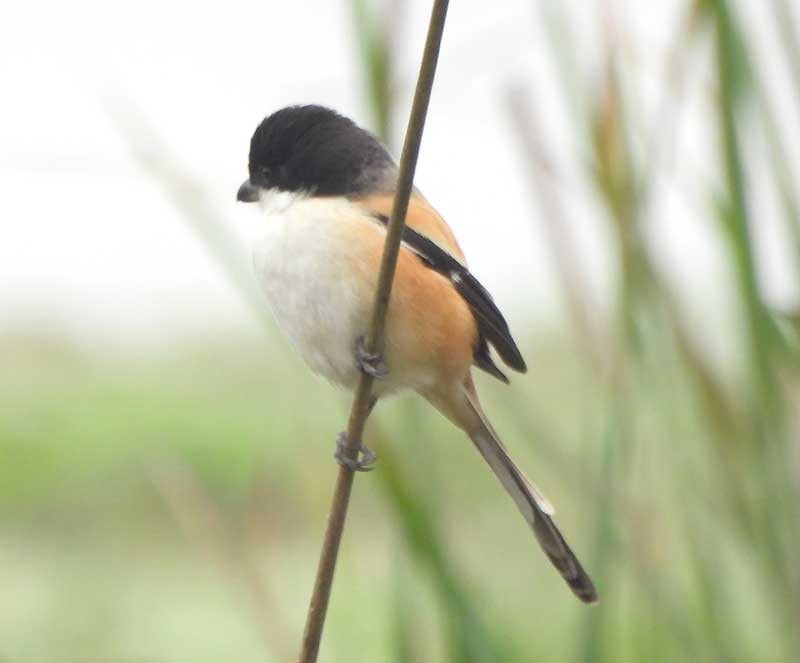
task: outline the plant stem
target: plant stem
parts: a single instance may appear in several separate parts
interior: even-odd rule
[[[411,192],[418,155],[435,73],[449,0],[435,0],[432,12],[424,51],[399,167],[397,189],[388,226],[366,347],[370,353],[382,349],[385,321],[402,233]],[[355,472],[342,465],[339,470],[331,505],[314,587],[309,606],[299,663],[316,663],[329,601],[332,583]],[[356,391],[349,418],[345,454],[355,461],[366,420],[370,411],[372,377],[362,372]]]

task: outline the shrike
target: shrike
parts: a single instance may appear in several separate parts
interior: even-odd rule
[[[389,215],[392,208],[399,169],[387,151],[375,137],[338,113],[318,105],[284,107],[263,120],[252,137],[249,155],[249,177],[238,190],[237,200],[260,205],[263,218],[254,250],[255,272],[278,322],[310,368],[336,384],[353,390],[361,370],[376,376],[373,389],[375,400],[404,389],[413,389],[467,434],[528,522],[542,548],[579,599],[593,604],[598,598],[592,582],[553,521],[553,507],[514,462],[481,408],[471,371],[473,365],[507,384],[508,380],[493,359],[490,347],[511,370],[526,372],[526,365],[505,320],[487,291],[472,274],[450,227],[417,189],[412,192],[388,310],[383,357],[370,356],[362,345],[369,323]],[[361,460],[353,461],[343,455],[339,446],[336,459],[356,470],[368,469],[374,455],[363,446]]]

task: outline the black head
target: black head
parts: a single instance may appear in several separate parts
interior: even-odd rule
[[[251,140],[249,158],[249,179],[241,187],[237,197],[240,201],[253,202],[259,199],[259,189],[273,189],[329,196],[352,196],[387,190],[392,187],[395,165],[387,151],[373,135],[357,126],[354,122],[325,107],[314,105],[286,107],[265,118],[257,128]]]

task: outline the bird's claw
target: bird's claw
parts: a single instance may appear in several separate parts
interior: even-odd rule
[[[352,471],[365,472],[373,470],[375,466],[376,456],[369,448],[362,444],[357,447],[357,454],[362,457],[354,459],[347,455],[347,449],[349,445],[347,434],[343,431],[337,438],[336,450],[334,456],[338,463],[348,468]]]
[[[389,373],[388,368],[381,354],[376,352],[375,353],[367,351],[365,344],[365,338],[361,336],[356,340],[355,349],[355,355],[356,363],[361,371],[377,380],[384,379]]]

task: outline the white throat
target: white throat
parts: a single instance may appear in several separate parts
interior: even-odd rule
[[[276,189],[259,189],[259,204],[264,215],[268,216],[280,215],[285,213],[296,203],[309,197],[309,193],[301,191],[297,192],[283,191]]]

